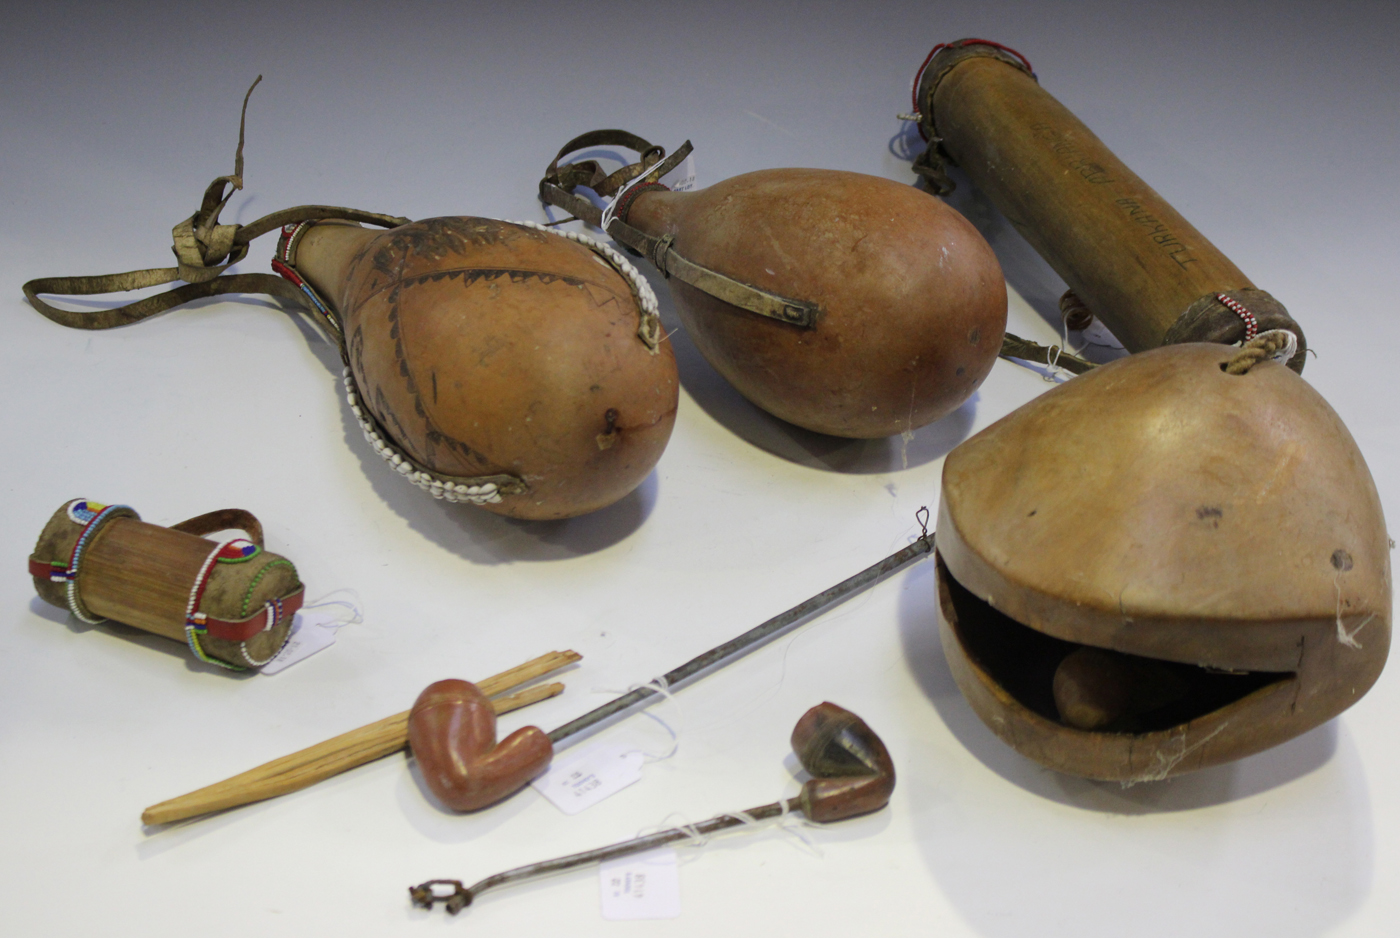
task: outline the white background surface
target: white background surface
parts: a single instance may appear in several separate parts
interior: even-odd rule
[[[1400,695],[1394,670],[1342,718],[1271,752],[1174,781],[1123,789],[1042,771],[993,739],[958,696],[937,644],[930,565],[917,566],[656,709],[682,732],[680,753],[604,804],[568,819],[531,790],[476,816],[451,816],[430,805],[407,758],[393,757],[294,795],[170,830],[142,830],[141,808],[407,707],[424,684],[447,676],[482,677],[556,647],[584,653],[563,696],[502,720],[502,733],[531,721],[550,728],[608,699],[603,693],[658,674],[909,543],[918,506],[936,507],[942,457],[954,444],[1049,387],[1037,374],[1000,361],[974,400],[909,443],[834,441],[787,427],[748,406],[674,335],[684,385],[676,431],[658,469],[632,497],[589,518],[532,525],[434,501],[391,474],[362,440],[337,389],[339,359],[311,328],[260,298],[202,302],[128,329],[89,334],[57,327],[27,307],[18,286],[29,277],[102,273],[170,264],[168,229],[193,211],[208,180],[231,171],[238,103],[254,74],[267,76],[250,105],[245,189],[226,221],[312,201],[407,215],[463,214],[542,219],[534,184],[560,144],[582,130],[620,125],[669,146],[694,140],[701,185],[754,168],[819,165],[913,181],[898,137],[911,74],[932,43],[978,34],[1028,54],[1044,84],[1304,325],[1315,350],[1305,375],[1347,421],[1372,469],[1391,523],[1400,513],[1396,434],[1397,263],[1397,11],[1393,3],[466,4],[57,4],[7,15],[0,71],[0,284],[4,284],[4,459],[0,488],[0,920],[12,935],[180,935],[675,934],[912,933],[957,936],[1393,935],[1400,908],[1400,775],[1393,726]],[[340,586],[358,589],[368,616],[329,651],[274,677],[232,677],[193,662],[182,647],[123,628],[87,627],[35,599],[24,560],[51,511],[78,495],[125,503],[165,525],[217,507],[244,506],[264,519],[269,547],[294,559],[313,598]],[[410,909],[404,887],[434,876],[466,879],[629,836],[678,810],[694,820],[796,792],[786,738],[802,710],[826,698],[857,711],[885,738],[901,782],[888,811],[812,833],[820,858],[771,831],[683,852],[681,918],[657,923],[603,922],[592,870],[497,894],[455,919]],[[998,249],[1012,286],[1011,331],[1050,341],[1045,320],[1062,287],[1019,238],[964,190],[960,195]],[[664,750],[665,732],[637,716],[597,738]],[[270,236],[241,269],[266,270]]]

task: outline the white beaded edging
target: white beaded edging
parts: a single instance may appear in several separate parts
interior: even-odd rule
[[[290,630],[283,643],[272,650],[265,659],[260,661],[253,658],[249,652],[246,640],[239,643],[239,651],[245,662],[252,667],[259,668],[270,662],[280,651],[290,637]],[[274,599],[266,602],[265,607],[266,624],[261,631],[268,631],[275,627],[281,620],[280,612],[281,600]]]
[[[654,354],[659,344],[660,329],[658,301],[650,285],[633,264],[620,252],[610,246],[578,232],[561,230],[530,221],[507,221],[513,224],[562,237],[583,245],[611,262],[628,281],[641,306],[642,322],[638,330],[639,335]]]
[[[416,468],[396,447],[381,436],[365,412],[350,368],[346,366],[343,370],[346,399],[366,439],[377,454],[387,462],[402,476],[434,497],[456,503],[468,503],[478,505],[501,503],[502,499],[494,482],[472,485],[441,479],[426,471]]]
[[[478,505],[501,503],[502,498],[495,481],[476,485],[450,481],[418,468],[395,446],[381,435],[367,413],[350,369],[347,365],[343,370],[346,399],[366,439],[377,454],[410,482],[434,497],[454,503],[468,503]],[[638,331],[644,342],[655,352],[660,334],[658,303],[654,292],[639,271],[618,251],[585,235],[570,231],[560,231],[531,221],[513,221],[508,223],[537,230],[577,242],[605,258],[627,279],[641,307],[642,321]]]

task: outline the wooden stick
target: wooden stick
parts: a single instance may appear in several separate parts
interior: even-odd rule
[[[404,711],[267,763],[217,783],[149,807],[141,815],[145,825],[166,824],[282,795],[305,787],[404,748],[408,741],[407,726],[409,711]],[[581,659],[575,651],[555,651],[476,683],[484,695],[493,696]],[[563,683],[554,683],[530,688],[492,701],[498,715],[553,696],[563,691]]]
[[[520,685],[580,660],[582,656],[577,652],[570,650],[551,652],[509,670],[477,682],[476,686],[486,697],[494,697],[509,689]]]

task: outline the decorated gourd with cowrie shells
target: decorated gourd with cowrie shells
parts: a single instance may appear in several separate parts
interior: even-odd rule
[[[206,190],[199,210],[171,231],[178,266],[95,276],[37,278],[22,287],[29,301],[41,314],[67,327],[98,330],[128,325],[198,298],[231,293],[265,293],[299,303],[339,347],[348,403],[371,445],[400,474],[435,497],[525,519],[555,519],[580,515],[614,503],[635,489],[657,463],[674,423],[679,387],[673,352],[661,333],[653,291],[621,253],[583,236],[553,233],[541,225],[468,217],[432,218],[420,221],[339,207],[303,204],[240,225],[220,223],[220,212],[243,182],[242,132],[233,175],[216,178]],[[45,302],[43,294],[84,295],[136,290],[177,281],[184,285],[115,308],[76,312]],[[230,273],[254,238],[281,229],[272,274]]]
[[[340,319],[348,362],[347,389],[371,443],[401,472],[437,495],[519,518],[546,519],[580,515],[613,503],[634,489],[655,467],[674,424],[679,388],[673,352],[660,333],[650,290],[621,256],[588,240],[481,217],[428,218],[382,232],[343,223],[309,224],[284,236],[280,252],[289,271],[308,282]]]
[[[937,573],[941,637],[952,672],[974,710],[998,736],[1027,757],[1068,774],[1129,782],[1162,778],[1239,758],[1290,739],[1332,718],[1359,699],[1378,678],[1388,653],[1392,599],[1388,539],[1376,490],[1358,448],[1337,415],[1305,381],[1283,365],[1268,360],[1236,375],[1222,369],[1238,350],[1218,345],[1186,344],[1149,351],[1101,367],[1034,400],[957,447],[946,459],[939,516]]]

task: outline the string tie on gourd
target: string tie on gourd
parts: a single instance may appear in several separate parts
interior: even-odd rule
[[[1297,353],[1298,341],[1296,334],[1287,329],[1276,329],[1263,332],[1243,344],[1239,351],[1222,367],[1227,374],[1236,375],[1246,374],[1256,365],[1266,359],[1286,364]]]

